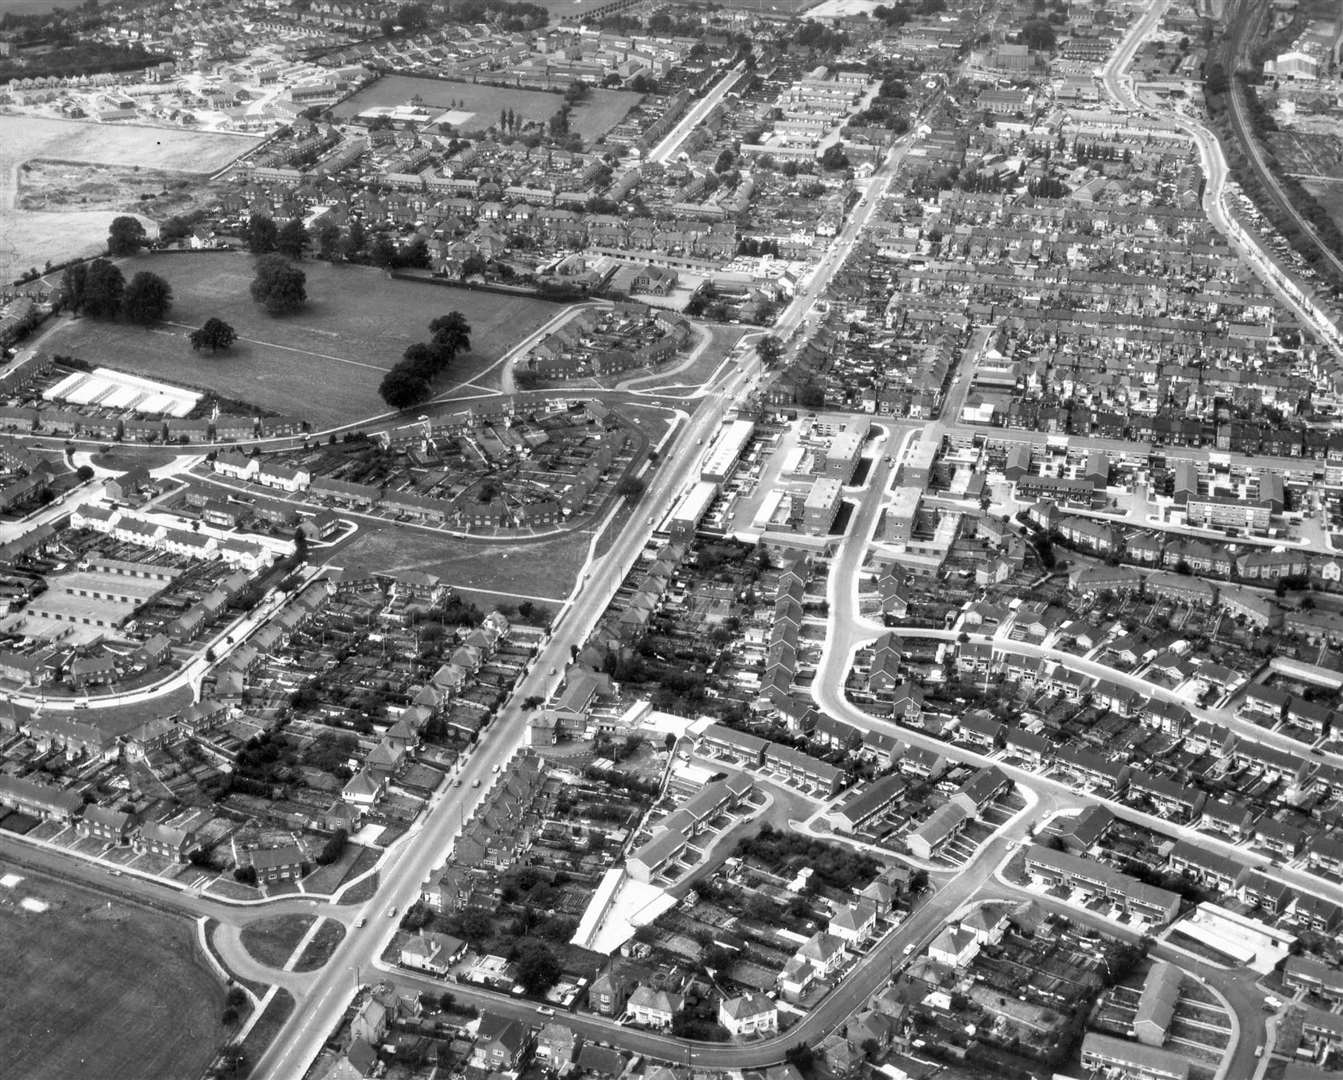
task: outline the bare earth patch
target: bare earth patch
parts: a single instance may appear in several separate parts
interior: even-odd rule
[[[105,246],[107,227],[116,213],[111,210],[25,211],[15,207],[20,165],[36,158],[120,166],[133,161],[145,169],[208,176],[256,144],[254,137],[139,126],[122,126],[13,115],[0,115],[0,281],[14,279],[30,267],[42,269],[48,260],[55,263],[83,255],[95,254]]]

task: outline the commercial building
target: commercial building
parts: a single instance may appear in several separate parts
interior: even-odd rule
[[[673,541],[686,542],[692,540],[701,522],[716,498],[719,490],[719,484],[708,481],[700,481],[678,502],[668,520],[668,531]]]
[[[701,467],[701,480],[720,484],[726,482],[736,470],[743,452],[754,435],[755,424],[748,420],[735,420],[721,428],[710,445]]]

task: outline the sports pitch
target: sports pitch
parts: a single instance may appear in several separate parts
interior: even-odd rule
[[[428,339],[428,323],[436,316],[459,309],[471,324],[472,355],[459,359],[436,388],[440,391],[471,381],[516,343],[564,310],[563,306],[536,300],[393,279],[377,269],[304,261],[309,305],[295,317],[271,318],[249,298],[253,257],[232,253],[139,256],[121,263],[126,278],[144,268],[165,277],[172,286],[175,301],[167,323],[149,329],[85,319],[68,320],[42,344],[44,351],[78,357],[89,362],[207,390],[282,414],[308,418],[318,430],[386,411],[376,391],[383,374],[399,360],[407,345]],[[186,335],[213,315],[235,327],[240,339],[229,351],[193,353]]]
[[[26,1080],[66,1080],[73,1077],[96,1077],[100,1080],[172,1080],[200,1076],[223,1041],[224,988],[195,953],[192,925],[186,920],[107,900],[94,893],[20,870],[21,882],[0,891],[0,985],[6,988],[0,1032],[0,1073]]]
[[[347,120],[372,107],[405,105],[417,96],[428,110],[451,110],[458,115],[450,120],[463,132],[482,131],[498,122],[501,109],[512,109],[521,120],[544,124],[561,108],[562,98],[559,94],[538,90],[496,87],[479,84],[400,75],[389,75],[379,79],[342,102],[332,112],[338,120]],[[589,142],[603,135],[620,122],[642,96],[634,92],[596,89],[572,110],[569,127]]]

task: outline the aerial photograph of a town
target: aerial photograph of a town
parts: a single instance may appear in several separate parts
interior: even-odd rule
[[[1343,0],[0,0],[0,1079],[11,1080],[1343,1080]]]

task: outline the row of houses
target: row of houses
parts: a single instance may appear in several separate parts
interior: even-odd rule
[[[300,435],[306,430],[306,423],[295,418],[246,416],[221,414],[213,419],[183,419],[145,417],[97,412],[87,413],[72,409],[40,408],[34,405],[2,405],[0,409],[0,431],[28,434],[36,432],[46,435],[161,443],[223,443],[246,442],[254,439]]]
[[[228,538],[220,539],[208,534],[169,526],[132,511],[111,508],[92,503],[84,503],[71,512],[71,527],[88,529],[118,541],[193,559],[209,561],[219,559],[227,564],[253,573],[270,565],[274,558],[269,549],[259,544],[241,539]]]

